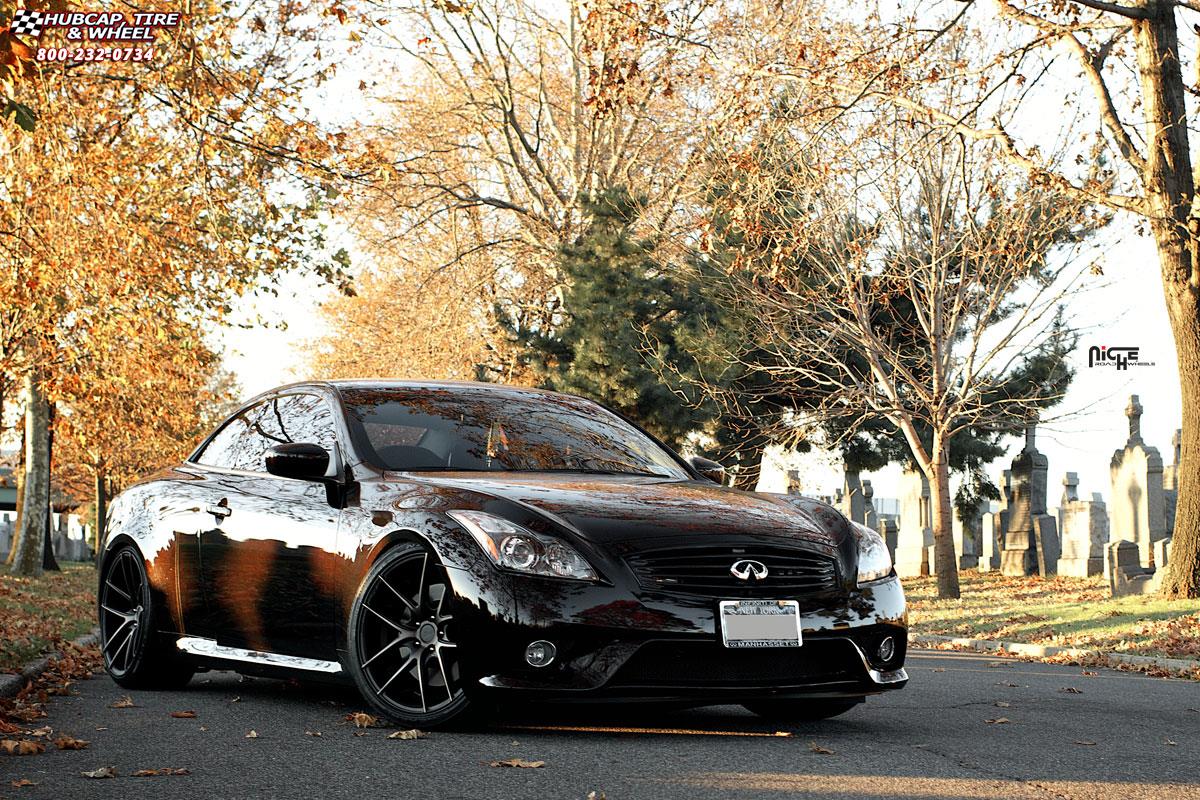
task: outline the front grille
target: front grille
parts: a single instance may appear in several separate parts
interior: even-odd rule
[[[839,584],[837,562],[832,558],[821,553],[785,546],[757,544],[749,544],[675,547],[634,553],[626,556],[626,561],[643,588],[727,598],[764,597],[780,599],[835,591]],[[741,559],[754,559],[767,567],[767,577],[761,580],[741,580],[732,574],[731,567]]]
[[[609,685],[629,687],[673,686],[678,687],[698,686],[721,687],[789,686],[857,680],[863,676],[862,661],[847,640],[808,640],[799,648],[757,649],[731,649],[714,642],[688,642],[654,641],[646,643],[617,671]]]

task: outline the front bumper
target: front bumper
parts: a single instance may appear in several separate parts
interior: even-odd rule
[[[906,607],[902,587],[894,577],[873,585],[824,597],[774,598],[799,600],[802,623],[801,648],[729,649],[719,639],[716,598],[645,591],[639,587],[589,584],[501,573],[488,565],[488,569],[447,569],[458,612],[455,638],[463,643],[462,666],[467,677],[482,688],[564,700],[677,700],[693,702],[736,702],[752,699],[792,697],[857,697],[900,688],[908,681],[903,667],[907,635]],[[524,659],[526,645],[538,639],[553,642],[558,655],[550,666],[531,668]],[[895,654],[885,662],[877,658],[879,643],[889,635],[895,643]]]

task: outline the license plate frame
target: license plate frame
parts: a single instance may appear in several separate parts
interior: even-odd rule
[[[798,602],[794,600],[721,600],[719,604],[718,613],[722,643],[725,647],[734,649],[793,648],[802,646],[802,633]]]

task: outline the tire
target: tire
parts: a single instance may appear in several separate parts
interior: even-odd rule
[[[743,704],[746,709],[761,717],[775,721],[790,722],[816,721],[830,718],[846,713],[861,703],[863,699],[814,699],[812,700],[786,700],[764,701]]]
[[[155,621],[163,618],[165,609],[155,607],[142,555],[131,543],[117,548],[105,562],[98,595],[98,611],[102,652],[105,669],[117,684],[129,689],[166,688],[180,688],[190,682],[196,667],[184,656],[172,648],[172,641],[158,633]]]
[[[352,606],[348,629],[348,664],[350,673],[363,696],[381,716],[401,726],[427,729],[464,721],[472,707],[466,684],[462,677],[455,633],[454,611],[448,601],[449,587],[444,570],[434,554],[417,543],[401,543],[379,557],[363,581]]]

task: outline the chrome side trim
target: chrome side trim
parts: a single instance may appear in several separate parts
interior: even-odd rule
[[[908,680],[908,676],[904,668],[882,672],[871,667],[863,651],[855,641],[847,637],[829,637],[841,639],[850,643],[859,655],[867,673],[873,682],[879,685],[885,685],[904,682]]]
[[[198,656],[310,671],[331,674],[343,672],[340,663],[336,662],[223,646],[211,639],[198,637],[181,637],[176,644],[180,650]]]

